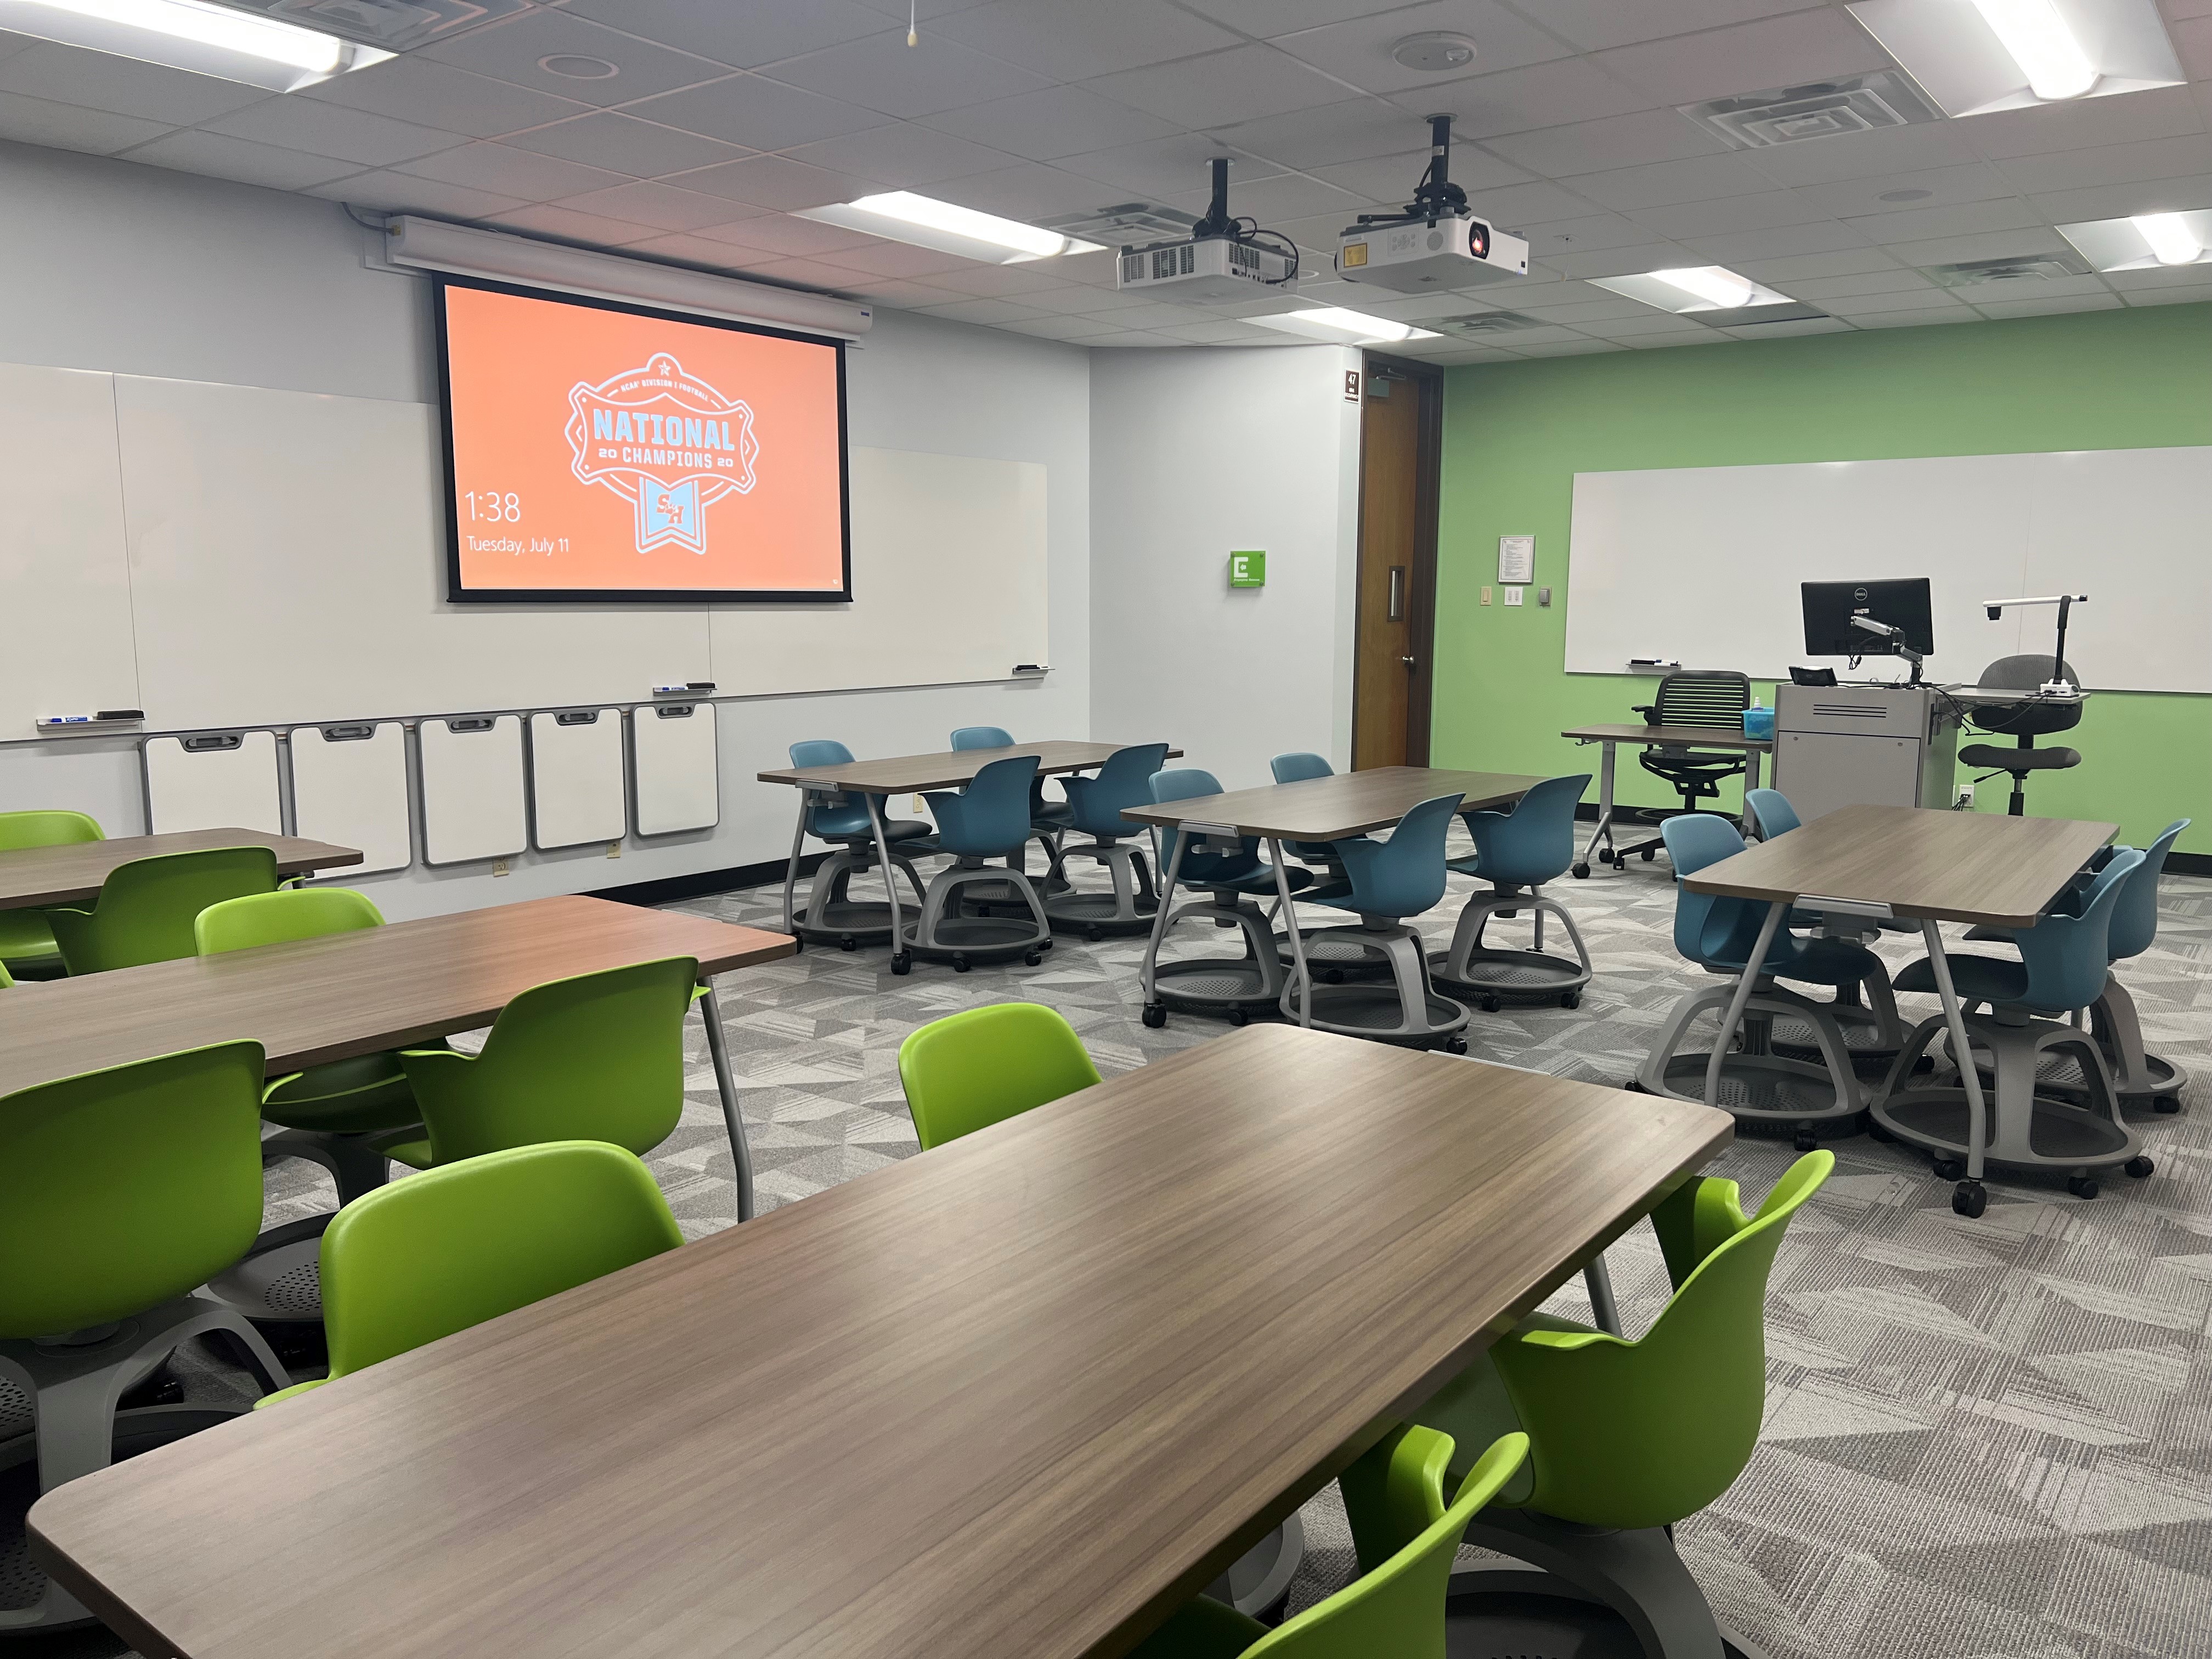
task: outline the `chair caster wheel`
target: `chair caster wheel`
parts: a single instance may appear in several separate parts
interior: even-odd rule
[[[1971,1218],[1980,1218],[1986,1209],[1987,1198],[1985,1190],[1978,1182],[1960,1181],[1954,1190],[1951,1206],[1956,1214]]]
[[[1590,866],[1586,862],[1578,862],[1571,866],[1571,873],[1576,879],[1587,879],[1590,874]]]
[[[1446,1052],[1455,1054],[1465,1054],[1468,1049],[1468,1040],[1463,1033],[1455,1033],[1446,1039],[1443,1046]]]
[[[2097,1196],[2099,1190],[2098,1184],[2094,1179],[2085,1176],[2069,1177],[2067,1186],[2069,1193],[2083,1200],[2092,1200]]]
[[[839,945],[840,951],[845,952],[854,952],[858,947],[858,940],[849,934],[840,937]]]
[[[1227,1017],[1231,1025],[1240,1028],[1248,1024],[1250,1019],[1248,1012],[1241,1008],[1232,1008],[1228,1012]]]
[[[1578,1008],[1581,1003],[1581,994],[1577,991],[1570,991],[1560,994],[1559,1004],[1563,1009],[1572,1010]]]
[[[1655,849],[1646,848],[1641,852],[1640,856],[1644,862],[1650,863],[1653,861],[1655,857]]]
[[[1613,848],[1607,848],[1599,849],[1596,855],[1600,865],[1609,865],[1616,860],[1619,855]]]
[[[1800,1128],[1796,1132],[1793,1140],[1794,1150],[1801,1153],[1811,1152],[1818,1148],[1819,1141],[1817,1134],[1811,1128]]]
[[[1486,1013],[1495,1013],[1499,1012],[1502,1006],[1500,1000],[1493,995],[1485,995],[1480,999],[1480,1006]]]
[[[1143,1024],[1149,1029],[1164,1029],[1167,1023],[1167,1009],[1164,1004],[1147,1004],[1143,1010],[1141,1017]]]
[[[955,952],[951,959],[952,965],[956,972],[964,974],[970,971],[971,964],[963,953]]]
[[[1104,934],[1103,929],[1095,925],[1085,929],[1085,938],[1087,942],[1096,943],[1103,940]]]
[[[1041,965],[1042,959],[1041,951],[1033,949],[1027,952],[1024,957],[1025,965],[1033,967]]]
[[[2169,1115],[2179,1113],[2180,1101],[2177,1096],[2162,1095],[2154,1097],[2153,1102],[2154,1109],[2157,1113]]]
[[[1933,1171],[1939,1179],[1958,1181],[1966,1175],[1966,1166],[1963,1160],[1946,1158],[1940,1158],[1934,1161]]]
[[[1055,941],[1048,937],[1039,941],[1036,947],[1039,951],[1049,951],[1053,948]]]
[[[1869,1115],[1867,1127],[1867,1133],[1870,1139],[1879,1143],[1893,1144],[1898,1140],[1896,1135]]]
[[[891,961],[891,970],[895,975],[905,975],[910,973],[913,958],[908,951],[902,950],[894,953]]]
[[[2135,1179],[2145,1179],[2154,1173],[2155,1166],[2152,1159],[2147,1156],[2139,1155],[2126,1163],[2124,1167],[2125,1174]]]

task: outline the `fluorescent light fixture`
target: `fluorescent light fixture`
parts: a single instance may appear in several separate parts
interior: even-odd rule
[[[394,54],[279,20],[198,0],[0,0],[0,29],[283,92],[294,91],[391,58]]]
[[[1068,254],[1102,251],[1100,245],[904,191],[866,196],[849,202],[798,210],[799,216],[989,263],[1014,264]]]
[[[1949,116],[1956,117],[2179,84],[2187,79],[2154,0],[1854,0],[1848,9]]]
[[[1670,269],[1634,275],[1589,279],[1594,284],[1676,315],[1795,303],[1789,297],[1721,266]]]
[[[2094,269],[2101,271],[2138,270],[2212,263],[2212,210],[2156,212],[2130,217],[2061,225],[2057,228]]]
[[[1442,337],[1437,331],[1339,307],[1310,307],[1302,309],[1242,319],[1245,323],[1334,343],[1382,344]]]

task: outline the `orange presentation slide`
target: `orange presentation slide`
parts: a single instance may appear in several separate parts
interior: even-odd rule
[[[841,344],[551,296],[449,283],[441,283],[454,599],[848,598]]]

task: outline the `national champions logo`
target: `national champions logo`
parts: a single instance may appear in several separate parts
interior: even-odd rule
[[[623,371],[595,386],[578,382],[568,393],[572,414],[566,428],[574,476],[587,484],[599,484],[634,503],[637,545],[641,555],[670,542],[701,555],[706,551],[705,507],[731,494],[747,494],[754,488],[759,447],[750,409],[686,372],[671,354],[657,351],[641,368]]]

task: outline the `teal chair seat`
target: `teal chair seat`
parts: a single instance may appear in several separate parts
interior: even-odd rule
[[[1963,1001],[2017,1004],[2024,1001],[2029,987],[2029,973],[2024,963],[1983,957],[1947,953],[1947,960],[1957,994]],[[1903,969],[1895,980],[1895,989],[1934,995],[1938,989],[1930,962],[1924,957]],[[2065,1011],[2039,1010],[2045,1013]]]

